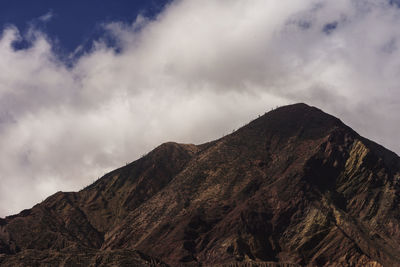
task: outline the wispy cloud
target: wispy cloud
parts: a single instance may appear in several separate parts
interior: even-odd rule
[[[53,11],[51,10],[49,11],[45,14],[39,17],[38,20],[42,22],[49,22],[54,16],[55,15]]]
[[[332,1],[312,0],[276,1],[254,0],[204,1],[185,0],[173,2],[154,21],[141,17],[131,25],[115,22],[104,26],[118,48],[118,52],[100,39],[94,43],[91,51],[82,53],[73,66],[67,66],[59,60],[45,34],[36,30],[32,48],[15,51],[11,44],[20,37],[15,26],[4,30],[0,40],[0,163],[0,215],[9,214],[28,207],[57,190],[76,190],[88,184],[105,172],[135,159],[161,142],[171,141],[199,143],[220,137],[274,106],[302,101],[318,106],[340,117],[362,134],[400,153],[398,140],[400,105],[400,52],[398,48],[400,16],[399,9],[382,0],[344,0]]]

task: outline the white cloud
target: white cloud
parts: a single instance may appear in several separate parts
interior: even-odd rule
[[[4,30],[0,40],[0,189],[0,215],[10,214],[31,206],[57,190],[77,190],[88,184],[105,172],[131,161],[164,141],[200,143],[220,137],[274,106],[302,101],[318,106],[338,116],[362,134],[400,153],[398,140],[400,105],[400,52],[398,48],[400,11],[382,0],[339,0],[335,1],[307,0],[281,1],[265,0],[243,1],[235,0],[213,1],[180,0],[172,3],[153,21],[140,16],[132,26],[116,22],[105,25],[109,35],[113,35],[121,52],[117,53],[99,40],[90,52],[84,53],[72,67],[67,67],[53,54],[51,41],[41,32],[32,29],[33,46],[28,49],[15,51],[10,45],[20,37],[17,28],[11,27]]]

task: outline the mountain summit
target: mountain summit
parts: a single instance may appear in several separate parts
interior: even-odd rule
[[[338,119],[306,104],[297,104],[279,108],[267,113],[233,133],[218,140],[200,145],[165,143],[138,160],[107,174],[80,192],[58,192],[33,208],[0,220],[0,264],[6,266],[258,266],[400,266],[400,157],[381,146],[360,136]]]

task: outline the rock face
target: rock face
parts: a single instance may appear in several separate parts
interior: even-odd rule
[[[131,266],[161,266],[167,264],[174,266],[400,266],[400,159],[396,154],[360,136],[336,118],[306,104],[296,104],[275,109],[231,134],[215,141],[197,146],[172,143],[163,144],[139,160],[106,175],[80,192],[58,192],[33,208],[0,220],[0,264],[6,266]]]

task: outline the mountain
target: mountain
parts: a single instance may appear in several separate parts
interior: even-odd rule
[[[243,266],[400,266],[400,158],[394,153],[373,142],[362,137],[338,119],[306,104],[297,104],[279,108],[267,113],[233,133],[218,140],[200,145],[165,143],[141,158],[106,175],[79,192],[58,192],[32,208],[0,220],[0,265],[6,266]]]

